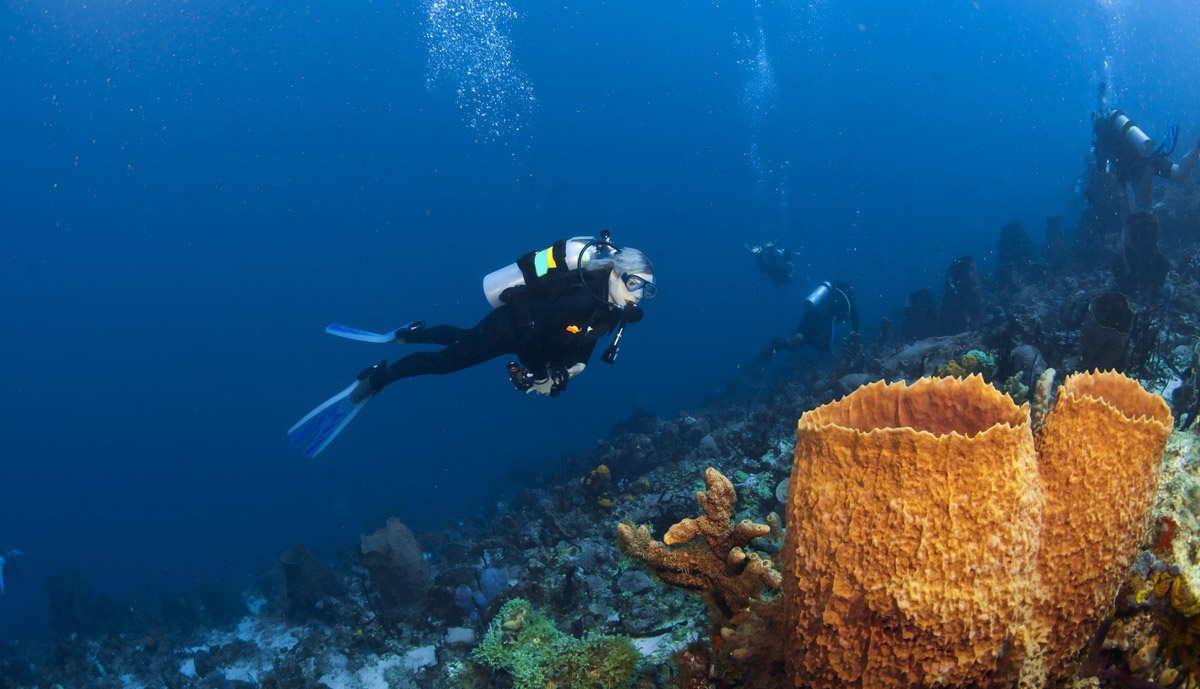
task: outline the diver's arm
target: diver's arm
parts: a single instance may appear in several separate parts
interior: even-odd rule
[[[1184,155],[1180,164],[1173,164],[1170,169],[1168,177],[1173,181],[1182,181],[1188,177],[1196,165],[1198,159],[1200,159],[1200,141],[1198,141],[1191,151]]]
[[[593,296],[580,287],[565,294],[547,307],[543,313],[538,314],[525,342],[525,351],[521,359],[535,379],[534,392],[555,396],[565,388],[567,381],[583,372],[598,341],[591,325],[596,310],[609,308],[599,304]]]
[[[572,378],[581,373],[588,363],[598,341],[594,340],[592,342],[578,347],[573,348],[569,352],[564,352],[565,356],[560,358],[563,367],[570,373]]]

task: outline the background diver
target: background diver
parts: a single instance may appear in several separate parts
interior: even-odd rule
[[[761,245],[752,246],[744,245],[746,249],[756,256],[758,267],[761,272],[769,276],[776,287],[791,283],[793,278],[794,264],[792,259],[796,252],[782,248],[777,245],[778,240],[773,240]]]
[[[1133,188],[1137,202],[1143,206],[1151,206],[1154,175],[1175,181],[1182,181],[1190,174],[1200,157],[1200,140],[1182,159],[1181,164],[1173,164],[1168,157],[1174,150],[1178,135],[1178,125],[1171,126],[1162,143],[1156,147],[1154,141],[1132,120],[1124,112],[1105,107],[1106,84],[1100,83],[1098,97],[1099,111],[1093,114],[1094,151],[1099,169],[1115,173],[1122,184],[1129,183]]]
[[[351,385],[306,415],[287,432],[292,442],[309,458],[321,452],[369,400],[387,385],[404,378],[430,374],[445,374],[468,368],[506,354],[519,358],[507,366],[510,377],[517,390],[555,397],[565,389],[569,380],[583,371],[599,339],[615,329],[616,335],[601,359],[612,364],[626,324],[639,321],[643,315],[638,303],[657,294],[652,263],[643,253],[630,247],[618,248],[607,241],[607,230],[599,241],[586,236],[565,239],[544,250],[528,253],[515,263],[489,274],[484,280],[484,292],[494,309],[471,329],[447,325],[425,327],[423,322],[412,323],[382,335],[331,324],[326,332],[361,341],[443,345],[441,350],[415,352],[388,366],[385,360],[362,371]]]
[[[817,286],[804,301],[804,316],[795,331],[785,338],[774,338],[768,346],[746,365],[750,371],[760,371],[766,368],[774,354],[781,350],[797,351],[805,346],[810,346],[821,352],[829,352],[832,348],[835,323],[850,322],[852,331],[859,330],[859,317],[852,288],[848,283],[837,281],[826,281]]]
[[[3,549],[0,553],[0,595],[5,595],[4,573],[12,568],[13,557],[19,555],[24,555],[21,551],[14,549]]]

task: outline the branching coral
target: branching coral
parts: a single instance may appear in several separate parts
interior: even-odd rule
[[[727,621],[748,608],[750,597],[767,589],[779,589],[780,577],[769,558],[744,551],[749,542],[770,532],[770,526],[745,519],[735,525],[733,521],[736,492],[731,482],[717,470],[709,468],[705,475],[707,490],[697,492],[696,498],[705,514],[695,519],[687,518],[669,528],[663,542],[655,541],[647,527],[621,523],[617,528],[619,546],[626,555],[648,563],[663,581],[709,595],[721,618]],[[703,544],[695,539],[702,536]]]

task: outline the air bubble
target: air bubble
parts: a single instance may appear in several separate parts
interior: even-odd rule
[[[432,92],[443,86],[453,91],[464,122],[482,141],[514,144],[519,128],[515,122],[532,114],[538,104],[529,77],[520,68],[513,54],[510,27],[521,16],[506,2],[495,0],[429,0],[426,5],[427,18],[425,36],[429,51],[426,73],[426,85]]]

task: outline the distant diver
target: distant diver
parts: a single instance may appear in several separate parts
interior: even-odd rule
[[[859,318],[853,290],[848,283],[837,281],[825,281],[816,287],[804,301],[804,316],[795,331],[786,337],[773,339],[767,348],[754,357],[746,366],[752,373],[764,370],[777,352],[783,350],[797,351],[805,346],[810,346],[821,352],[829,352],[832,348],[835,323],[850,322],[852,331],[859,330]]]
[[[797,253],[778,246],[778,240],[773,240],[763,244],[754,246],[744,245],[746,249],[756,256],[758,266],[760,271],[768,276],[776,287],[792,283],[794,268],[793,257]]]
[[[1153,179],[1155,175],[1174,181],[1182,181],[1188,177],[1200,157],[1200,140],[1182,159],[1181,164],[1173,164],[1168,158],[1176,147],[1179,128],[1177,124],[1169,128],[1162,143],[1156,147],[1154,141],[1131,119],[1122,111],[1105,107],[1106,84],[1101,82],[1098,94],[1098,111],[1093,113],[1093,144],[1098,168],[1107,172],[1115,173],[1122,184],[1129,183],[1133,188],[1137,202],[1143,206],[1151,206],[1153,190]]]
[[[0,595],[4,595],[5,591],[4,576],[5,572],[12,568],[12,557],[25,554],[21,551],[13,549],[5,549],[0,555]]]
[[[585,368],[599,339],[616,330],[610,345],[600,358],[607,363],[614,363],[626,324],[639,322],[643,315],[639,302],[657,295],[653,265],[643,253],[630,247],[620,248],[609,242],[607,230],[599,238],[581,237],[560,240],[550,247],[523,255],[519,260],[484,277],[484,293],[494,309],[474,327],[466,329],[448,325],[425,327],[424,322],[413,322],[382,335],[338,325],[327,326],[326,333],[367,342],[443,345],[442,350],[411,353],[389,366],[385,360],[362,371],[354,382],[304,417],[288,431],[289,439],[308,457],[314,457],[324,449],[376,393],[397,380],[426,374],[445,374],[469,368],[506,354],[519,359],[508,364],[508,374],[516,390],[555,397]]]

